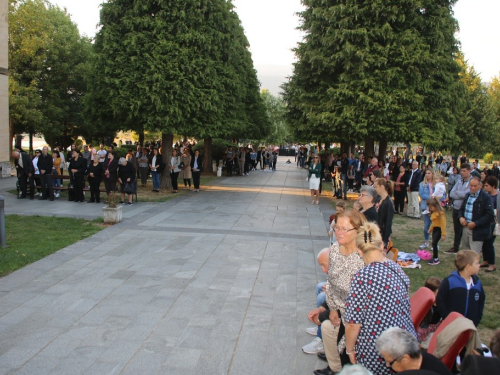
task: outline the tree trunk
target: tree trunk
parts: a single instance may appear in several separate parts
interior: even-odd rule
[[[162,133],[162,162],[168,165],[172,156],[173,142],[173,133]],[[170,169],[167,167],[161,172],[160,187],[163,188],[170,188],[171,184],[170,173],[169,174]]]
[[[325,149],[327,152],[330,148],[330,142],[326,141],[325,142]]]
[[[404,155],[404,159],[408,160],[410,153],[411,155],[411,145],[408,141],[406,144],[406,149]]]
[[[379,141],[379,153],[378,157],[379,161],[381,160],[385,162],[386,156],[387,145],[388,143],[386,139]]]
[[[365,140],[365,160],[366,158],[366,157],[370,157],[374,156],[374,141],[372,138],[366,137]]]
[[[342,142],[341,145],[341,154],[346,153],[350,154],[349,153],[349,143],[347,142]]]
[[[138,141],[140,146],[143,147],[144,147],[144,145],[145,135],[144,130],[140,130],[138,136],[139,134],[139,139]]]
[[[33,132],[30,132],[29,135],[29,155],[32,156],[33,156]]]
[[[203,167],[203,171],[206,173],[211,173],[213,172],[212,167],[212,139],[211,137],[207,137],[205,138],[204,139],[204,148],[203,161],[204,159]]]

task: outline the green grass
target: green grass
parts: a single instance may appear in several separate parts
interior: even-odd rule
[[[500,285],[500,268],[497,272],[487,273],[482,268],[478,275],[483,285],[486,295],[486,302],[483,317],[478,328],[482,342],[489,344],[494,330],[500,327],[500,298],[498,292],[498,285]],[[405,269],[406,274],[408,275],[411,281],[411,291],[412,293],[424,285],[425,280],[432,276],[438,277],[442,279],[449,275],[455,268],[453,255],[444,254],[441,250],[447,250],[452,246],[454,233],[453,228],[453,224],[451,211],[446,211],[447,221],[447,236],[445,241],[440,241],[439,245],[440,249],[439,255],[440,263],[438,266],[429,266],[426,261],[421,261],[422,269]],[[414,220],[402,216],[396,215],[393,221],[393,228],[392,238],[394,245],[399,251],[415,253],[418,249],[419,245],[423,243],[423,220]],[[500,264],[500,238],[495,242],[496,258],[497,268]],[[349,199],[346,203],[348,208],[351,208],[356,196],[348,194]],[[335,207],[336,198],[331,204]],[[323,194],[331,196],[331,193]]]
[[[0,248],[0,276],[4,276],[38,260],[78,241],[87,238],[105,228],[102,225],[102,219],[97,219],[92,221],[80,219],[51,217],[31,216],[8,215],[5,217],[6,227],[6,236],[7,248]]]

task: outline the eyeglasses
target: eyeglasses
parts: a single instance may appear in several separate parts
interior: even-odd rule
[[[361,193],[360,195],[359,193],[359,197],[365,197],[369,195],[367,194],[365,194]]]
[[[392,361],[388,363],[390,365],[388,366],[392,368],[393,364],[401,359],[398,357]],[[387,364],[387,361],[386,362]]]
[[[349,229],[336,226],[334,226],[333,229],[335,232],[340,233],[346,233],[352,231],[357,229],[355,228],[353,228]]]

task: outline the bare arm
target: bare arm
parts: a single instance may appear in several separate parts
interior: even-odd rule
[[[356,356],[355,347],[358,336],[361,328],[361,324],[345,323],[346,349],[346,355],[347,353],[352,364],[356,364]]]

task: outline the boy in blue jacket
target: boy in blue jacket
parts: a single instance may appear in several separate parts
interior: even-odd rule
[[[437,311],[444,320],[453,311],[457,312],[469,319],[477,326],[480,322],[482,317],[485,301],[485,294],[480,280],[477,275],[480,267],[479,260],[479,254],[471,250],[460,250],[456,256],[455,263],[457,270],[452,272],[451,275],[444,279],[440,286],[436,299]]]

